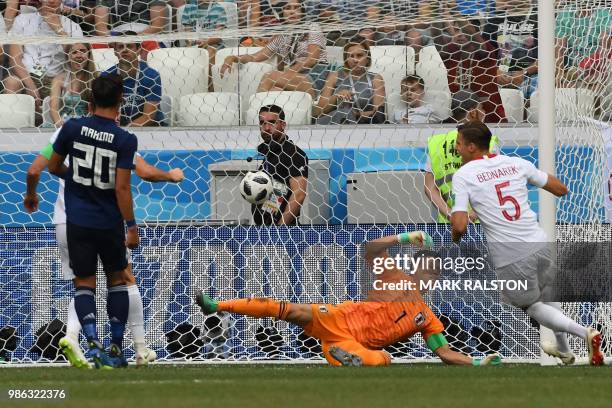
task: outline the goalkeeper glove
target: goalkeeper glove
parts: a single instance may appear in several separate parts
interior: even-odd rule
[[[475,366],[481,366],[490,365],[494,366],[496,365],[500,365],[502,361],[501,356],[498,354],[491,354],[486,356],[482,359],[473,358],[472,363]]]
[[[429,248],[433,247],[433,241],[430,235],[423,231],[416,231],[408,233],[402,233],[397,236],[399,243],[404,244],[409,243],[420,247]]]

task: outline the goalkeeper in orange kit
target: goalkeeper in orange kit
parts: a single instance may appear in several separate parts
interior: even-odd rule
[[[393,289],[372,290],[364,302],[345,302],[339,305],[323,304],[297,304],[262,298],[239,299],[224,301],[215,301],[201,291],[196,296],[196,302],[205,314],[224,311],[260,318],[271,317],[287,321],[303,328],[306,334],[320,340],[324,356],[329,363],[334,366],[389,365],[392,358],[383,348],[399,341],[403,341],[420,332],[431,350],[446,364],[481,365],[495,365],[501,362],[500,355],[492,354],[482,359],[476,359],[461,353],[451,350],[443,334],[444,328],[440,321],[426,304],[418,291],[419,281],[437,280],[441,271],[435,267],[440,262],[427,262],[440,257],[435,251],[421,250],[413,258],[422,260],[410,276],[396,266],[388,267],[394,262],[386,250],[393,245],[410,243],[420,247],[431,247],[431,236],[421,231],[415,232],[383,237],[365,244],[365,259],[367,264],[385,265],[384,271],[379,275],[379,286]],[[394,291],[393,287],[408,286],[405,282],[416,282],[412,289]]]

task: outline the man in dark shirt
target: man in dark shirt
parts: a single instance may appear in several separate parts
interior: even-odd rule
[[[107,36],[112,32],[135,31],[142,35],[159,33],[164,30],[168,18],[167,14],[166,1],[160,0],[97,0],[95,11],[95,25],[97,35],[103,36]]]
[[[261,134],[263,141],[256,149],[264,158],[261,168],[272,177],[274,190],[270,198],[260,206],[252,206],[255,225],[296,225],[306,196],[308,172],[308,159],[305,153],[290,140],[285,133],[285,114],[282,108],[276,105],[267,105],[260,108],[259,113],[259,121]]]
[[[75,275],[75,309],[89,345],[91,355],[97,368],[126,367],[127,363],[122,353],[123,338],[128,315],[129,300],[124,271],[128,265],[126,247],[135,248],[139,242],[137,226],[134,217],[131,189],[131,173],[134,166],[137,144],[136,136],[119,128],[115,122],[123,95],[123,84],[120,76],[110,74],[95,79],[92,83],[92,103],[95,108],[92,116],[69,120],[62,127],[53,145],[53,152],[48,166],[51,173],[65,179],[65,193],[67,242],[70,262]],[[108,355],[104,350],[97,334],[95,293],[98,256],[101,261],[109,282],[107,304],[112,339]],[[67,155],[70,159],[69,166],[63,164]],[[127,237],[124,231],[124,221],[127,226]]]

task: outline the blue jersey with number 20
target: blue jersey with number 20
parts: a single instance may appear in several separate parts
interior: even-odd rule
[[[134,162],[137,149],[137,136],[122,129],[112,120],[93,115],[94,116],[68,120],[62,127],[53,146],[54,151],[60,155],[70,157],[69,169],[65,178],[65,198],[67,221],[80,226],[98,229],[107,229],[115,227],[122,219],[115,193],[116,168],[134,169]]]

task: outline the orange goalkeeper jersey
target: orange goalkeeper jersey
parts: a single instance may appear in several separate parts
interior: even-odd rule
[[[420,331],[425,339],[434,334],[444,332],[443,325],[426,304],[422,301],[386,302],[361,302],[353,303],[349,302],[339,305],[351,335],[360,343],[366,347],[373,349],[379,349],[408,338]]]

